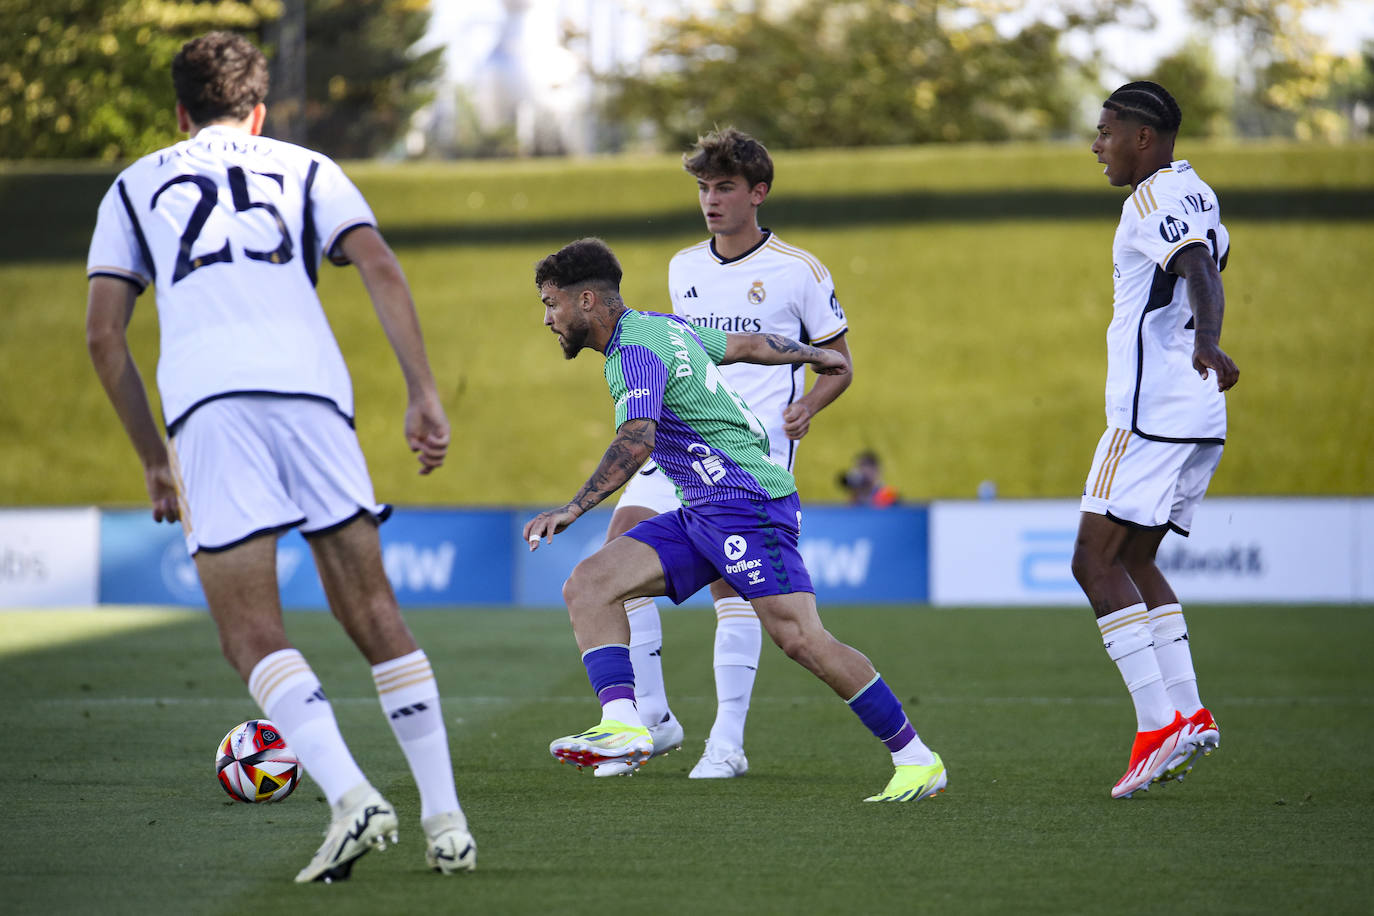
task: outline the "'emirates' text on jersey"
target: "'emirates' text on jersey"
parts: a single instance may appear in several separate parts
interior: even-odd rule
[[[1185,160],[1178,160],[1142,181],[1125,203],[1113,243],[1114,313],[1107,332],[1108,356],[1106,411],[1108,427],[1128,429],[1145,438],[1167,441],[1223,442],[1226,434],[1225,398],[1217,389],[1215,372],[1203,380],[1193,367],[1194,323],[1185,279],[1168,271],[1174,256],[1187,247],[1201,244],[1222,268],[1229,253],[1229,234],[1221,222],[1218,197]]]
[[[738,498],[771,499],[789,495],[797,490],[791,473],[769,457],[768,436],[756,417],[723,376],[718,365],[726,351],[726,331],[691,326],[678,316],[628,310],[621,317],[606,349],[605,377],[614,403],[616,429],[631,419],[644,418],[656,421],[654,460],[677,486],[687,506]]]
[[[101,202],[88,259],[88,276],[115,276],[143,288],[155,284],[161,341],[157,377],[165,421],[170,429],[201,402],[230,393],[264,392],[325,398],[350,420],[353,415],[353,395],[348,371],[313,286],[323,255],[346,264],[333,248],[347,230],[376,222],[363,196],[332,160],[317,152],[222,125],[202,128],[194,137],[142,158],[123,170]]]
[[[821,262],[804,250],[783,242],[767,229],[763,241],[740,256],[723,260],[710,239],[676,253],[669,265],[669,289],[674,312],[696,325],[729,332],[773,333],[815,344],[829,343],[846,333],[848,327],[829,272]],[[719,369],[768,430],[774,457],[790,466],[795,444],[782,433],[782,410],[805,393],[805,366],[764,366],[737,362]]]

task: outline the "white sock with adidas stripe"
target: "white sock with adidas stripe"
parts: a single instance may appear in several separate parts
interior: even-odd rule
[[[1147,609],[1143,602],[1113,612],[1097,620],[1107,653],[1117,665],[1134,703],[1138,722],[1138,731],[1152,731],[1168,725],[1174,718],[1174,707],[1165,688],[1154,650]]]
[[[376,665],[371,668],[383,711],[387,716],[395,736],[407,760],[421,797],[421,819],[449,811],[460,810],[453,778],[450,752],[435,679],[425,652],[418,649],[411,653]]]
[[[266,716],[277,726],[309,776],[317,783],[332,806],[348,791],[365,782],[366,778],[354,760],[340,733],[333,710],[314,672],[298,650],[291,648],[270,653],[256,664],[250,674],[248,685],[251,694]]]

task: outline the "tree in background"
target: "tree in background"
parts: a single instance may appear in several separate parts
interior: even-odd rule
[[[1350,122],[1342,104],[1368,79],[1369,69],[1361,55],[1338,56],[1302,23],[1307,12],[1332,6],[1335,0],[1186,0],[1189,16],[1210,29],[1223,28],[1234,38],[1238,49],[1234,119],[1238,133],[1248,136],[1289,136],[1304,140],[1338,140],[1350,135]]]
[[[690,145],[704,125],[728,122],[786,148],[1037,138],[1069,132],[1078,126],[1079,107],[1075,87],[1095,72],[1095,61],[1075,62],[1061,51],[1059,38],[1067,31],[1098,26],[1139,8],[1134,2],[1060,4],[1056,24],[1030,20],[1006,36],[996,25],[1016,4],[989,2],[954,4],[938,0],[810,0],[770,5],[762,1],[742,11],[723,1],[708,14],[669,20],[640,73],[612,76],[608,115],[614,120],[652,123],[662,144],[674,149]]]
[[[1183,137],[1227,137],[1235,133],[1231,115],[1234,107],[1234,85],[1217,67],[1215,56],[1204,42],[1194,39],[1159,61],[1147,78],[1167,87],[1179,104],[1184,116],[1180,132]]]
[[[280,12],[278,0],[255,0],[202,3],[123,0],[0,0],[0,145],[0,158],[97,158],[108,161],[129,157],[163,146],[177,139],[176,125],[168,114],[175,100],[167,71],[170,61],[183,42],[211,28],[253,32]]]
[[[305,116],[306,143],[336,158],[368,158],[384,152],[406,133],[411,115],[427,100],[425,86],[437,77],[442,67],[442,47],[418,55],[409,50],[424,36],[430,17],[428,0],[305,0],[306,97]]]
[[[289,10],[280,0],[0,0],[0,149],[0,159],[93,158],[106,161],[127,160],[180,139],[170,112],[175,100],[169,78],[169,63],[184,41],[215,28],[239,31],[260,42],[271,59],[282,32],[272,26]],[[337,158],[369,157],[387,149],[403,134],[413,111],[424,101],[419,88],[439,71],[441,49],[414,56],[408,52],[428,27],[428,0],[285,0],[305,7],[305,88],[304,137],[294,136]]]

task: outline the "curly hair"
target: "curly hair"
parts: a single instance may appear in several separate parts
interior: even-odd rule
[[[1104,108],[1116,112],[1119,118],[1133,120],[1164,133],[1175,134],[1179,129],[1182,119],[1181,109],[1171,94],[1159,84],[1149,81],[1136,81],[1124,85],[1115,90],[1103,104]]]
[[[171,73],[177,99],[195,124],[204,125],[227,119],[240,120],[247,117],[267,97],[269,82],[267,61],[261,51],[241,35],[223,31],[213,31],[185,43],[172,61]]]
[[[535,269],[535,286],[541,288],[550,281],[559,289],[567,289],[575,287],[599,287],[617,291],[623,274],[622,268],[611,249],[599,238],[584,238],[569,244],[538,262]]]
[[[773,160],[764,145],[749,135],[733,127],[716,128],[699,139],[692,150],[683,155],[683,169],[698,179],[718,178],[738,175],[743,177],[751,188],[762,182],[771,189],[774,171]]]

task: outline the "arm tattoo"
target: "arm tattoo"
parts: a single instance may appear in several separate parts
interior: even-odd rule
[[[1216,342],[1220,336],[1224,311],[1224,290],[1214,264],[1201,245],[1180,253],[1179,272],[1183,273],[1194,317],[1195,333]]]
[[[640,418],[627,421],[621,426],[597,468],[570,503],[584,513],[601,502],[626,483],[643,464],[653,450],[656,425],[655,421]]]
[[[777,334],[768,333],[760,335],[768,348],[772,351],[787,357],[788,361],[794,362],[800,359],[811,360],[816,358],[816,348]]]

